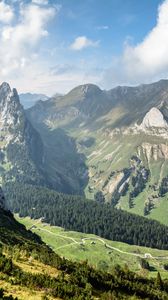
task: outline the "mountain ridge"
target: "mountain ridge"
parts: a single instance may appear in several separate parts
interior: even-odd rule
[[[22,117],[33,129],[40,138],[42,151],[36,149],[34,153],[35,163],[37,163],[36,159],[37,151],[41,153],[37,166],[40,166],[39,175],[34,176],[34,183],[38,185],[42,184],[63,193],[84,195],[88,198],[94,199],[97,192],[101,192],[106,201],[116,207],[158,219],[165,222],[166,217],[160,218],[160,209],[165,216],[166,196],[168,189],[168,172],[167,168],[168,150],[167,142],[168,136],[167,124],[168,116],[168,80],[162,80],[152,84],[135,87],[117,87],[109,91],[104,91],[95,85],[89,84],[78,86],[65,95],[53,97],[48,100],[39,102],[33,107],[21,113]],[[8,123],[7,130],[8,136],[16,130],[16,138],[11,141],[24,140],[23,130],[18,131],[13,124],[12,132]],[[4,169],[3,156],[4,146],[1,150],[2,172],[9,174]],[[21,179],[28,183],[33,183],[32,179],[26,178],[23,171]],[[34,140],[26,142],[34,148]],[[1,136],[1,143],[5,142]],[[29,163],[33,157],[29,156]],[[21,147],[21,142],[16,146]],[[0,113],[3,115],[3,108]],[[34,136],[35,132],[29,135]],[[5,124],[1,130],[3,132]],[[10,113],[10,109],[6,111]]]
[[[56,99],[52,98],[44,103],[44,107],[38,107],[37,105],[26,111],[27,116],[37,130],[42,135],[44,125],[50,132],[60,128],[66,132],[66,134],[74,139],[78,152],[84,154],[88,171],[88,183],[84,190],[85,194],[88,198],[93,198],[96,193],[101,191],[107,201],[113,205],[142,215],[147,213],[147,215],[156,218],[161,214],[154,213],[161,210],[165,214],[166,199],[159,196],[159,191],[168,173],[166,165],[168,147],[167,149],[168,130],[167,132],[168,109],[168,80],[160,80],[159,82],[131,87],[123,87],[119,86],[108,91],[104,91],[93,85],[87,85],[79,86],[60,98]],[[152,110],[157,111],[156,117],[160,116],[160,120],[153,120],[150,111]],[[144,126],[147,121],[147,116],[150,123],[158,126]],[[94,91],[85,94],[86,87]],[[153,186],[157,186],[157,191],[154,190]],[[53,153],[55,148],[51,148]],[[158,218],[162,221],[162,217]]]

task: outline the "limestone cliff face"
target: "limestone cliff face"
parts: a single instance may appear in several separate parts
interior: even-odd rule
[[[104,189],[106,193],[108,193],[113,194],[115,190],[116,190],[118,186],[122,181],[124,177],[124,172],[122,171],[120,172],[118,172],[115,174],[114,175],[109,181],[105,189]]]
[[[152,107],[145,115],[143,119],[141,124],[139,125],[136,123],[132,126],[125,128],[121,131],[124,135],[135,135],[139,134],[143,132],[144,133],[148,136],[148,135],[155,136],[163,137],[164,139],[168,139],[168,124],[163,115],[161,111],[156,107]],[[113,130],[113,134],[115,133],[116,135],[116,128],[114,132]]]
[[[16,89],[11,90],[11,89],[8,83],[3,83],[0,87],[0,125],[2,130],[2,126],[11,126],[16,125],[21,123],[23,118],[23,109],[19,101],[19,98]]]
[[[149,163],[152,159],[156,161],[160,159],[168,159],[168,145],[166,144],[156,144],[146,143],[142,143],[142,145],[138,147],[138,152],[140,156],[141,151],[147,159],[147,160]]]
[[[154,127],[155,128],[161,128],[168,129],[168,125],[166,121],[163,116],[163,115],[159,109],[155,107],[154,107],[150,109],[150,111],[146,114],[140,127],[141,127],[142,130],[148,130]]]
[[[164,118],[164,117],[162,113],[158,108],[154,107],[152,107],[148,113],[145,116],[140,126],[137,127],[137,132],[141,131],[148,135],[157,136],[163,137],[163,138],[167,139],[168,137],[168,124]]]
[[[3,82],[0,86],[0,182],[11,180],[13,180],[17,177],[21,178],[28,175],[30,181],[34,181],[35,177],[39,177],[39,173],[36,167],[42,163],[42,159],[43,147],[40,136],[27,119],[23,108],[20,102],[18,94],[16,89],[11,89],[8,83]]]
[[[17,138],[19,141],[20,133],[19,127],[21,130],[21,127],[25,120],[24,121],[24,116],[23,109],[19,101],[19,98],[16,90],[14,88],[12,91],[8,83],[3,83],[0,87],[0,134],[1,146],[6,146],[12,140]]]

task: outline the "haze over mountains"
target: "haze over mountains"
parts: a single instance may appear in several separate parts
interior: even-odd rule
[[[23,105],[25,109],[29,108],[34,105],[37,101],[41,100],[42,101],[48,100],[49,98],[49,97],[43,94],[27,93],[21,93],[19,96],[21,104]]]
[[[25,112],[20,104],[16,91],[11,91],[10,87],[5,83],[1,85],[0,91],[1,163],[1,182],[17,180],[25,183],[42,184],[61,192],[73,194],[84,194],[89,198],[94,198],[98,191],[102,192],[106,201],[117,207],[141,214],[149,215],[166,223],[167,205],[167,171],[168,148],[167,144],[168,134],[168,80],[162,80],[156,83],[134,87],[117,87],[108,91],[102,90],[95,85],[87,84],[77,87],[64,96],[56,96],[45,101],[39,101]]]

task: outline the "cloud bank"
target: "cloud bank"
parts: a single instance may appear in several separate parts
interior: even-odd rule
[[[134,46],[132,46],[126,43],[123,54],[121,57],[114,58],[111,68],[105,72],[104,80],[103,80],[106,85],[119,84],[135,84],[143,82],[149,82],[158,79],[162,77],[168,77],[168,0],[166,0],[158,7],[158,13],[156,25],[146,36],[142,42]]]
[[[6,4],[3,0],[1,3],[0,1],[0,23],[4,23],[8,24],[9,23],[13,20],[14,16],[13,9],[9,6],[11,5]]]
[[[36,4],[32,3],[26,4],[20,3],[18,15],[14,15],[14,11],[12,6],[5,4],[5,2],[0,2],[0,9],[1,12],[0,17],[0,21],[4,23],[0,27],[0,77],[6,76],[18,70],[18,72],[35,57],[35,51],[36,47],[42,38],[48,35],[46,28],[46,24],[54,17],[56,13],[56,9],[53,7],[42,7]],[[16,16],[17,22],[11,23],[14,17]]]

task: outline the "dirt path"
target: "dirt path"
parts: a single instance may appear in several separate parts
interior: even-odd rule
[[[68,237],[64,235],[54,233],[46,229],[41,228],[37,228],[40,230],[48,233],[53,235],[57,237],[61,237],[61,238],[70,240],[73,242],[59,247],[54,250],[56,250],[67,247],[71,245],[75,245],[76,244],[78,245],[85,244],[85,241],[98,241],[102,243],[105,247],[105,248],[116,251],[122,254],[129,255],[142,258],[156,259],[160,260],[164,259],[168,259],[168,257],[156,256],[152,256],[152,254],[150,253],[141,254],[129,252],[124,251],[116,247],[111,246],[104,241],[103,239],[95,237],[82,238],[81,241],[77,241],[73,238],[72,237]]]
[[[44,231],[49,233],[55,236],[62,237],[60,238],[68,239],[74,242],[72,243],[74,244],[79,244],[79,242],[77,242],[74,238],[65,236],[60,234],[56,234],[46,229],[41,228],[37,228],[41,231]]]

